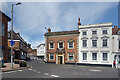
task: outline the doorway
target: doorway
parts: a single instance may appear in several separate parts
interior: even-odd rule
[[[62,64],[62,56],[58,56],[58,64]]]

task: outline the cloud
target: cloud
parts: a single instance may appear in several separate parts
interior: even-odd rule
[[[88,3],[90,2],[83,3],[77,2],[71,3],[53,2],[22,2],[22,5],[18,6],[14,6],[14,29],[19,32],[20,32],[24,39],[28,42],[35,46],[35,45],[39,45],[39,44],[44,42],[44,34],[46,31],[44,27],[46,26],[48,28],[50,27],[54,32],[56,31],[73,30],[77,29],[77,21],[79,16],[81,19],[81,24],[85,25],[86,24],[90,24],[99,23],[96,21],[101,20],[102,20],[104,15],[108,10],[117,5],[118,4],[112,3],[92,3]],[[7,13],[10,14],[10,9],[11,11],[10,4],[12,3],[5,3],[4,5],[8,4],[8,6],[4,6],[4,10],[9,12]]]

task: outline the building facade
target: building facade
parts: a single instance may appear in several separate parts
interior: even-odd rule
[[[40,59],[44,59],[45,57],[45,44],[41,44],[37,46],[37,58]]]
[[[73,31],[69,31],[55,32],[51,32],[51,30],[49,27],[48,31],[49,32],[45,34],[45,39],[46,41],[45,46],[46,44],[47,61],[50,63],[62,64],[66,64],[73,63],[74,64],[78,62],[78,34],[79,34],[78,30]]]
[[[28,45],[20,35],[20,33],[15,33],[13,30],[13,41],[15,41],[15,45],[13,46],[14,48],[13,47],[14,55],[14,59],[26,59],[27,55],[27,49]],[[9,52],[10,54],[11,47],[10,43],[11,39],[11,31],[9,31],[8,34],[8,42]]]
[[[7,44],[8,39],[7,36],[9,35],[7,34],[8,28],[8,21],[12,20],[6,15],[0,11],[0,57],[3,57],[3,61],[8,61],[9,59],[10,53],[9,55],[8,48],[8,42]]]
[[[37,49],[28,48],[27,51],[27,57],[33,60],[36,60],[37,58]]]

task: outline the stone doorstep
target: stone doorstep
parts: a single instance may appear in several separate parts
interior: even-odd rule
[[[7,69],[3,68],[5,69],[2,68],[2,72],[6,72],[11,71],[20,70],[24,69],[31,68],[31,66],[26,66],[28,67],[22,67],[11,69]]]

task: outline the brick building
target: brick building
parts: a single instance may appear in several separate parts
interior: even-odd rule
[[[77,62],[78,62],[78,34],[79,34],[78,30],[72,31],[67,31],[55,32],[51,32],[51,30],[49,27],[48,32],[49,33],[45,33],[45,39],[46,41],[45,46],[46,44],[47,59],[49,63],[64,64],[73,63],[73,64]]]
[[[13,41],[15,41],[15,44],[13,49],[14,51],[14,58],[17,59],[26,59],[27,55],[27,49],[28,45],[20,35],[20,33],[15,33],[13,30]],[[11,36],[11,31],[9,31],[8,34],[8,42],[9,52],[10,54],[10,50],[11,48],[10,49],[11,44],[10,46]]]
[[[0,11],[0,53],[3,53],[1,54],[0,55],[2,58],[3,56],[3,61],[8,61],[8,59],[10,55],[8,52],[8,42],[7,44],[8,38],[7,39],[8,33],[7,35],[8,27],[8,21],[12,20],[6,15]]]
[[[31,59],[37,59],[37,49],[27,48],[27,57]]]

